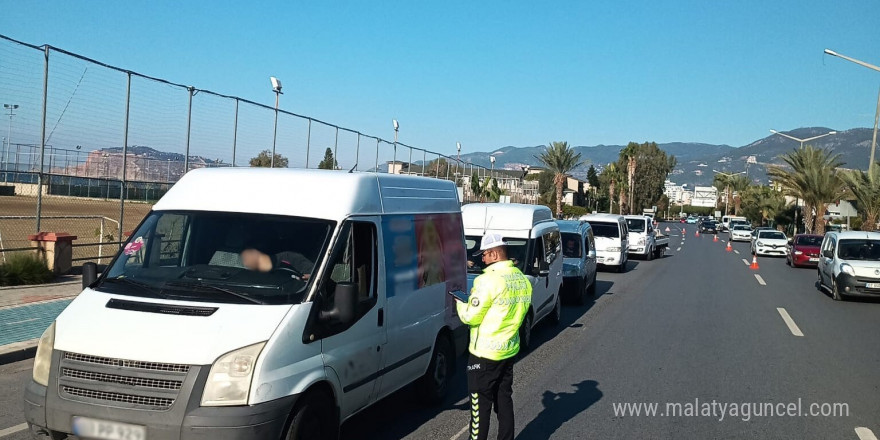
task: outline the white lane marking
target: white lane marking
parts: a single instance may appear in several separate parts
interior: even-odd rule
[[[854,429],[860,440],[877,440],[877,438],[869,428],[863,427],[857,427]]]
[[[681,249],[681,247],[678,247],[676,250],[676,252],[680,251]]]
[[[765,286],[766,286],[766,282],[763,279],[759,274],[754,274],[755,277],[760,285]]]
[[[469,427],[470,421],[471,420],[469,420],[467,425],[463,428],[460,431],[450,438],[450,440],[456,440],[464,434],[465,434]]]
[[[0,430],[0,438],[7,436],[20,431],[26,430],[28,426],[26,422],[18,425]],[[856,431],[858,432],[859,427]]]
[[[777,310],[793,335],[803,337],[804,335],[784,308],[777,308]]]
[[[738,254],[739,254],[739,251],[738,250],[734,250],[735,253]]]
[[[751,264],[745,259],[742,259],[743,263],[748,266],[749,265]]]

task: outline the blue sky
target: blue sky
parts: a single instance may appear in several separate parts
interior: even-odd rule
[[[22,1],[3,0],[0,4],[0,34],[35,45],[49,44],[124,69],[274,106],[269,75],[283,80],[282,108],[388,139],[393,138],[391,118],[400,120],[400,142],[452,155],[459,140],[465,152],[490,151],[507,145],[530,146],[565,140],[574,145],[625,144],[630,141],[695,142],[741,146],[768,135],[771,128],[783,131],[806,126],[823,126],[838,130],[872,126],[880,79],[880,73],[822,53],[825,48],[880,66],[880,3],[873,1],[781,1],[443,2],[214,2]]]

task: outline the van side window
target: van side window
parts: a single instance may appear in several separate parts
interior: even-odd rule
[[[537,276],[540,271],[540,266],[545,256],[544,251],[545,247],[543,237],[536,237],[534,241],[534,246],[531,260],[528,267],[530,274]]]
[[[594,237],[593,232],[591,227],[587,232],[587,236],[585,242],[584,249],[585,253],[589,253],[593,248],[594,244]]]
[[[561,250],[561,240],[559,231],[552,231],[544,234],[544,243],[545,247],[544,252],[544,261],[551,263],[556,260]]]
[[[362,316],[376,304],[377,239],[376,228],[373,223],[352,221],[343,226],[332,258],[328,266],[329,274],[325,274],[325,281],[322,285],[323,310],[332,310],[335,286],[339,283],[352,283],[357,285],[359,297],[358,317]]]

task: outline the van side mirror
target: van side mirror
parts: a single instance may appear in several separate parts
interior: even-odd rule
[[[97,277],[97,264],[93,262],[88,262],[83,264],[82,269],[82,288],[85,289],[96,281]]]
[[[827,250],[823,250],[822,255],[826,258],[833,259],[833,251],[831,250],[825,249]]]
[[[334,308],[328,311],[322,311],[319,316],[321,321],[329,321],[334,320],[344,324],[348,324],[352,322],[355,317],[355,313],[358,302],[358,288],[356,284],[352,283],[338,283],[335,288],[334,293]]]

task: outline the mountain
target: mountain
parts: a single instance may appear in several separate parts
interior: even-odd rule
[[[699,185],[711,184],[714,174],[713,170],[733,173],[745,171],[756,183],[767,183],[766,166],[771,164],[780,165],[784,163],[778,157],[799,147],[800,143],[775,133],[739,148],[723,145],[676,142],[657,145],[667,154],[676,156],[677,166],[668,179],[678,184]],[[846,168],[867,170],[873,130],[868,128],[854,128],[805,143],[817,147],[831,150],[836,154],[840,154]],[[506,146],[490,152],[478,152],[461,155],[462,161],[491,168],[490,155],[496,158],[495,169],[520,169],[524,166],[542,166],[537,157],[544,151],[545,145],[525,147]],[[576,177],[584,179],[591,163],[599,170],[610,162],[617,161],[622,145],[598,145],[594,146],[573,146],[574,150],[587,162],[572,173]],[[825,127],[806,127],[783,133],[803,140],[833,131]],[[880,153],[876,153],[875,160],[880,160]]]

